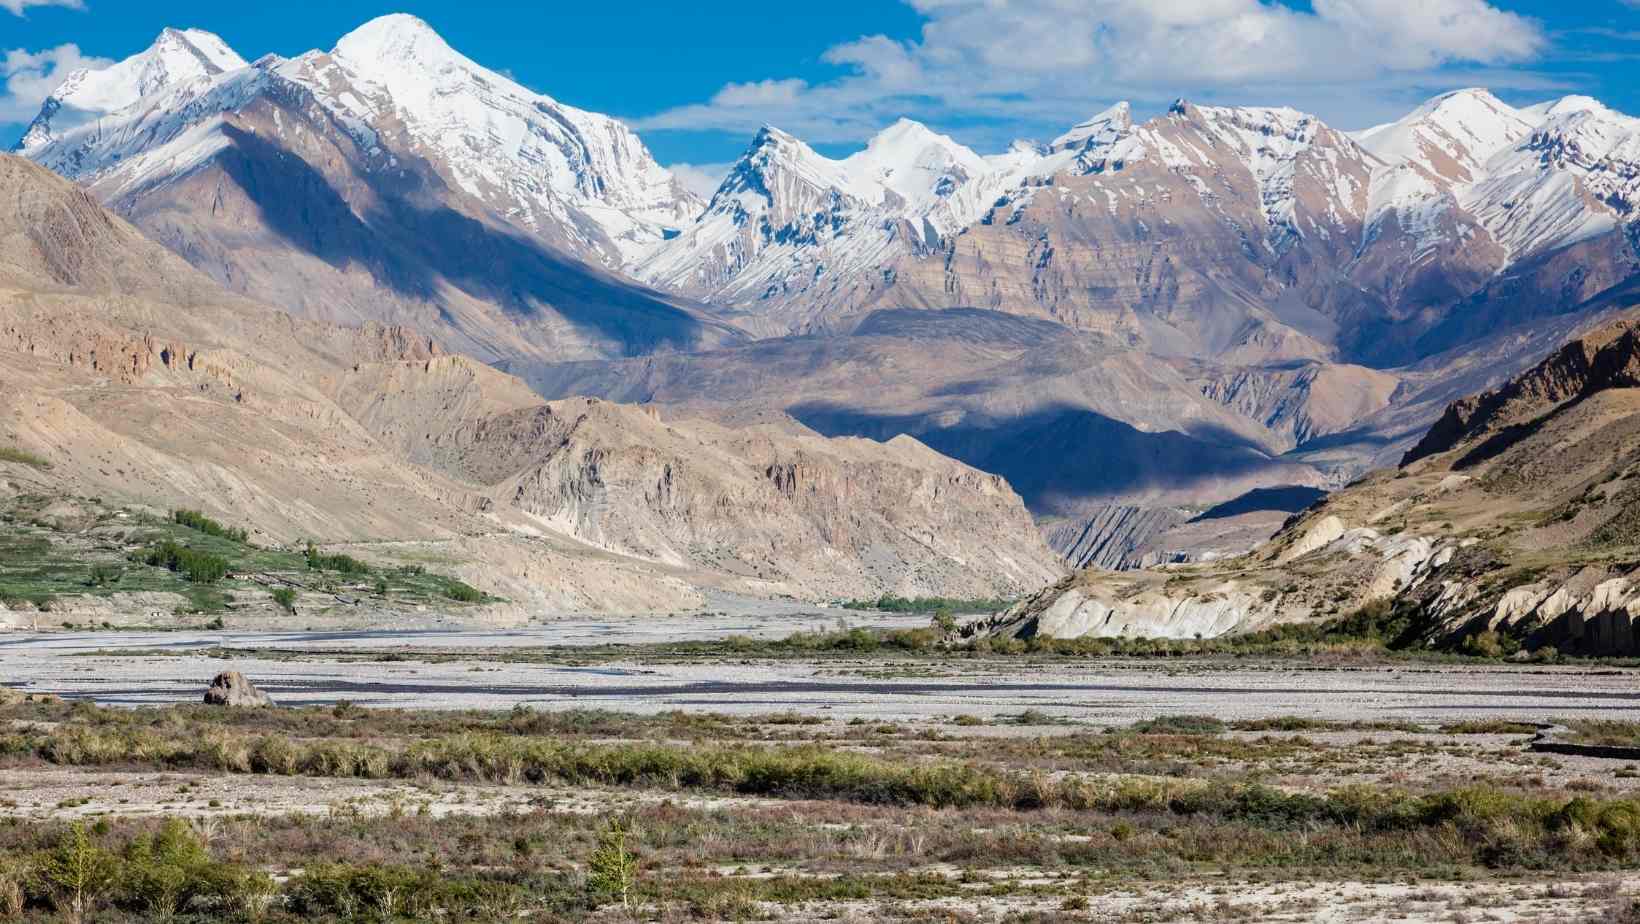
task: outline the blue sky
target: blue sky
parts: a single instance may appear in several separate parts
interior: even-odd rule
[[[245,58],[331,47],[340,35],[377,14],[400,11],[419,15],[466,55],[567,103],[623,117],[636,126],[662,163],[700,165],[708,172],[737,155],[760,123],[779,124],[833,155],[847,152],[899,115],[910,115],[985,152],[1001,150],[1012,137],[1047,138],[1117,99],[1130,99],[1142,116],[1181,96],[1204,102],[1295,105],[1347,129],[1393,118],[1436,91],[1483,84],[1513,103],[1577,92],[1595,96],[1619,109],[1640,115],[1640,0],[950,0],[859,0],[774,4],[761,0],[626,0],[617,4],[433,0],[225,3],[215,0],[0,0],[0,145],[9,146],[54,80],[83,58],[116,59],[142,50],[165,25],[216,31]]]

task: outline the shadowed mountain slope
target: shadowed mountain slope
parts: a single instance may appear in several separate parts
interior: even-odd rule
[[[187,506],[253,529],[257,541],[287,543],[310,538],[372,557],[437,556],[472,583],[513,600],[513,616],[572,609],[648,611],[698,607],[715,592],[819,599],[888,593],[982,597],[1020,592],[1060,571],[1018,498],[1002,480],[947,459],[908,438],[883,444],[685,421],[663,423],[643,409],[583,398],[545,403],[519,380],[441,347],[407,328],[342,326],[303,319],[236,297],[96,204],[85,191],[24,160],[0,155],[0,443],[47,463],[0,462],[0,483],[7,492],[98,496],[164,510]]]
[[[1640,647],[1640,414],[1640,339],[1632,312],[1566,345],[1499,389],[1455,402],[1399,469],[1374,472],[1292,518],[1275,538],[1244,557],[1114,576],[1088,569],[1056,585],[975,630],[1014,635],[1187,637],[1248,631],[1286,622],[1337,618],[1376,603],[1381,624],[1397,645],[1472,645],[1488,650],[1551,649],[1577,653],[1633,655]]]

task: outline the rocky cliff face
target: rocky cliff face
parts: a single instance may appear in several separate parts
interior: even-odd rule
[[[1131,569],[1162,562],[1150,559],[1144,550],[1149,541],[1188,519],[1184,511],[1176,509],[1111,505],[1097,510],[1089,517],[1059,522],[1043,530],[1047,542],[1072,568],[1096,568],[1110,571]]]
[[[1505,645],[1583,653],[1634,654],[1640,647],[1634,628],[1640,605],[1640,488],[1640,339],[1629,317],[1572,342],[1495,392],[1455,402],[1400,470],[1373,473],[1293,519],[1271,542],[1228,562],[1180,566],[1118,576],[1084,570],[973,631],[1059,637],[1137,635],[1176,637],[1244,632],[1283,622],[1337,618],[1371,602],[1384,601],[1407,628],[1399,643],[1456,646],[1483,633],[1496,633]]]
[[[1476,441],[1480,436],[1498,436],[1508,429],[1525,426],[1565,402],[1606,389],[1633,387],[1640,382],[1636,377],[1636,323],[1624,319],[1567,344],[1547,358],[1500,388],[1453,402],[1425,436],[1404,456],[1403,465],[1449,450],[1461,443]]]

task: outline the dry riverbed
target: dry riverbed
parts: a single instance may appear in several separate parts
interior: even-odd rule
[[[1623,667],[1377,661],[964,657],[882,654],[770,657],[764,651],[645,645],[642,625],[570,620],[549,629],[466,633],[61,633],[0,639],[0,674],[12,690],[65,697],[0,706],[0,906],[6,870],[62,850],[78,829],[132,883],[141,883],[146,837],[200,844],[201,882],[230,883],[163,914],[135,884],[99,897],[110,920],[157,920],[185,910],[204,920],[842,920],[1104,922],[1221,921],[1633,921],[1640,888],[1640,768],[1625,762],[1530,751],[1531,723],[1554,721],[1639,738],[1636,671]],[[207,679],[226,666],[245,671],[283,708],[217,711],[194,705]],[[604,877],[616,841],[632,872],[625,902]],[[50,919],[57,897],[37,888],[26,895],[25,918]],[[748,636],[778,637],[788,626],[777,620],[742,627]]]

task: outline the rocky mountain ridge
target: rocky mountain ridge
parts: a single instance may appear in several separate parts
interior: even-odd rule
[[[392,15],[372,20],[341,39],[333,49],[286,59],[267,55],[247,65],[209,33],[166,31],[151,48],[106,70],[76,73],[48,100],[17,152],[87,186],[103,202],[234,291],[322,320],[414,324],[458,349],[485,359],[590,357],[720,345],[745,337],[697,306],[636,285],[612,271],[656,244],[697,210],[700,203],[655,161],[636,135],[616,120],[563,105],[464,58],[415,17]],[[216,48],[208,67],[186,48]]]
[[[1640,651],[1640,490],[1640,323],[1629,315],[1573,341],[1499,389],[1455,402],[1399,470],[1375,472],[1293,517],[1271,541],[1234,560],[1114,575],[1087,569],[990,620],[975,625],[971,631],[1020,637],[1217,636],[1289,623],[1340,618],[1375,604],[1401,645],[1455,646],[1631,655]]]
[[[1564,289],[1547,311],[1565,310],[1619,280],[1639,263],[1625,235],[1639,122],[1578,96],[1517,110],[1482,89],[1442,94],[1395,123],[1348,135],[1294,109],[1207,107],[1181,101],[1156,119],[1135,124],[1125,103],[1091,119],[1039,149],[1025,145],[988,159],[904,120],[881,134],[859,155],[833,162],[771,127],[760,133],[700,218],[636,270],[647,279],[746,312],[763,333],[835,328],[874,306],[986,307],[1047,317],[1076,327],[1118,333],[1146,350],[1199,356],[1237,352],[1254,362],[1301,358],[1383,365],[1428,355],[1452,341],[1441,322],[1464,300],[1482,294],[1495,301],[1525,294],[1500,291],[1497,278],[1518,272],[1540,297],[1549,277],[1562,284],[1566,249],[1610,237],[1595,248],[1612,267]],[[855,162],[883,149],[919,150],[933,167],[898,171],[914,194],[885,198]]]

